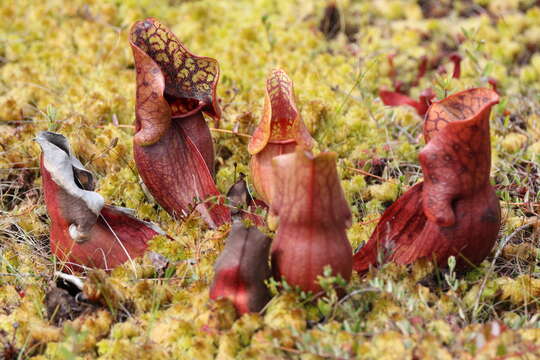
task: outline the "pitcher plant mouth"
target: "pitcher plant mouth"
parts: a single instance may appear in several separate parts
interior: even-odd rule
[[[457,93],[432,104],[426,114],[424,125],[424,137],[427,144],[418,156],[424,175],[424,181],[412,187],[385,211],[367,244],[354,255],[354,269],[361,272],[376,264],[380,251],[388,251],[387,258],[401,264],[409,264],[420,258],[433,257],[440,266],[446,266],[449,256],[458,257],[458,266],[463,267],[478,264],[488,255],[496,240],[500,226],[500,203],[489,180],[491,161],[489,119],[492,106],[498,103],[499,97],[495,91],[483,88],[476,88]]]
[[[259,153],[269,143],[283,144],[295,142],[309,150],[314,146],[314,141],[301,118],[300,114],[296,106],[295,99],[293,82],[282,69],[275,69],[270,72],[266,82],[266,87],[265,100],[262,118],[251,139],[248,145],[248,150],[251,155]]]
[[[202,110],[217,121],[222,114],[217,99],[216,90],[220,74],[219,65],[216,59],[208,57],[201,57],[194,54],[187,49],[170,30],[153,17],[132,24],[130,32],[130,44],[132,49],[136,49],[145,54],[154,62],[164,78],[163,96],[171,107],[173,118],[179,118],[186,117]]]
[[[148,241],[155,236],[164,234],[156,225],[136,219],[131,210],[105,204],[103,197],[94,191],[95,187],[94,177],[72,153],[68,141],[63,135],[50,132],[40,132],[36,139],[42,150],[40,170],[43,180],[43,188],[46,206],[51,222],[50,242],[53,253],[61,260],[67,263],[67,267],[77,271],[85,267],[96,267],[108,270],[130,259],[143,255],[146,250]]]
[[[135,62],[137,87],[134,150],[136,165],[145,184],[157,202],[170,214],[176,218],[183,218],[195,210],[199,211],[205,220],[212,228],[230,221],[230,215],[213,180],[214,168],[214,149],[211,134],[203,115],[205,113],[212,117],[217,123],[221,115],[216,93],[216,89],[220,74],[218,62],[214,59],[195,55],[185,48],[172,32],[155,19],[150,18],[133,24],[130,34],[130,42]]]
[[[297,145],[306,149],[311,150],[315,143],[302,120],[295,103],[293,82],[282,69],[273,69],[267,79],[263,116],[248,145],[248,150],[252,157],[250,164],[250,171],[255,189],[264,202],[269,203],[271,198],[272,178],[271,162],[273,157],[294,152]]]
[[[499,102],[499,96],[495,91],[484,88],[474,88],[476,89],[465,90],[454,94],[442,100],[433,102],[424,123],[424,136],[426,143],[446,126],[454,123],[467,122],[474,123],[482,120],[481,116],[486,112],[490,112],[491,107]]]

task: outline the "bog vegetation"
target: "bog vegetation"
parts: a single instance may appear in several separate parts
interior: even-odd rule
[[[540,242],[540,6],[533,0],[389,1],[153,1],[11,0],[0,2],[0,41],[0,358],[67,359],[204,359],[208,358],[379,359],[531,359],[540,357]],[[352,275],[348,248],[357,249],[386,229],[376,227],[385,209],[406,224],[421,220],[445,227],[450,221],[443,201],[433,205],[435,217],[394,215],[420,198],[419,192],[437,185],[430,174],[452,177],[453,173],[429,172],[427,143],[434,141],[427,105],[473,87],[490,94],[491,111],[480,116],[490,127],[477,142],[482,158],[473,172],[491,180],[473,191],[463,210],[481,214],[496,225],[474,224],[465,231],[494,244],[492,249],[479,248],[477,260],[465,269],[459,256],[424,257],[412,264],[390,254],[370,253],[370,263],[354,264]],[[205,58],[206,90],[194,94],[203,107],[168,92],[163,98],[169,110],[161,123],[187,116],[201,126],[205,112],[216,158],[205,143],[174,142],[196,170],[177,175],[199,174],[203,185],[181,188],[217,197],[213,204],[185,212],[194,196],[176,199],[158,162],[173,152],[163,150],[158,158],[146,148],[166,134],[167,126],[140,133],[150,122],[140,111],[141,98],[135,92],[149,85],[140,78],[141,59],[152,51],[129,30],[134,23],[151,17],[159,19],[192,53],[217,59],[221,71],[215,99],[211,96],[216,64]],[[114,215],[144,228],[151,239],[143,256],[123,258],[113,270],[71,268],[51,251],[55,213],[45,207],[52,182],[39,163],[44,145],[64,142],[44,130],[64,135],[77,162],[60,150],[64,163],[77,169],[72,180],[80,190],[99,192],[108,206],[84,218],[92,223]],[[342,256],[330,245],[328,253],[343,260],[317,277],[290,271],[304,260],[294,237],[302,240],[302,232],[289,220],[302,218],[302,229],[321,234],[318,244],[335,237],[347,254]],[[273,106],[273,77],[282,85],[286,103],[297,134],[287,139],[306,148],[297,150],[257,128],[264,117],[279,113]],[[293,193],[310,175],[330,191],[311,202]],[[229,267],[247,270],[245,298],[230,297]],[[286,256],[272,260],[272,270],[253,259],[268,253],[271,237]],[[268,157],[289,152],[272,165],[283,191],[277,194],[268,183]],[[86,225],[58,230],[87,239]],[[320,210],[307,219],[299,209],[308,202]],[[493,195],[479,196],[492,188],[500,202],[500,229]],[[247,258],[234,258],[245,242]],[[427,249],[416,244],[408,259]],[[144,60],[149,75],[158,62]],[[451,140],[469,136],[467,132],[442,137]],[[134,61],[133,43],[142,49]],[[170,92],[167,72],[162,85]],[[421,239],[440,241],[430,233]],[[270,204],[269,217],[261,199]],[[298,286],[279,278],[283,274]],[[116,207],[134,209],[130,214]]]

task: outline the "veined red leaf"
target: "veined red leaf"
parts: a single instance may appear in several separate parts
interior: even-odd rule
[[[135,161],[140,174],[150,192],[161,206],[174,217],[182,218],[196,208],[210,226],[215,227],[230,221],[230,215],[216,187],[212,177],[214,165],[214,153],[211,135],[202,113],[206,112],[217,121],[220,116],[220,109],[216,97],[216,88],[219,77],[219,66],[215,59],[196,56],[189,52],[172,33],[155,19],[150,18],[134,24],[131,30],[130,41],[134,57],[137,76],[136,119],[136,133],[134,137],[134,147]]]
[[[278,218],[279,225],[272,246],[271,254],[272,262],[272,270],[276,279],[285,278],[290,285],[299,286],[302,290],[316,292],[321,290],[316,278],[323,275],[324,267],[330,266],[334,275],[340,274],[348,282],[352,271],[352,250],[346,235],[346,228],[351,225],[351,213],[342,190],[336,168],[336,153],[326,152],[313,156],[310,152],[298,147],[294,153],[278,156],[273,159],[274,179],[270,212]]]
[[[415,100],[406,95],[401,94],[401,93],[384,90],[379,90],[379,96],[385,105],[390,106],[396,106],[407,105],[413,107],[420,116],[424,116],[432,101],[435,96],[430,87],[422,92],[418,101]]]
[[[449,256],[456,256],[460,268],[480,263],[490,252],[496,240],[500,226],[500,203],[489,180],[491,158],[489,128],[490,109],[500,99],[493,90],[478,88],[457,93],[433,104],[427,112],[424,127],[424,135],[427,144],[419,156],[425,180],[410,189],[385,211],[369,241],[354,255],[354,270],[361,272],[376,264],[379,253],[384,258],[400,264],[409,264],[421,258],[433,259],[441,266],[446,266]]]
[[[248,146],[248,150],[252,157],[250,165],[250,169],[254,187],[261,198],[267,203],[271,200],[272,174],[271,159],[276,156],[293,152],[298,144],[306,149],[311,149],[314,142],[300,116],[295,103],[294,96],[293,83],[282,69],[274,69],[267,79],[265,102],[262,120],[253,134]]]
[[[239,314],[260,311],[270,299],[270,293],[264,282],[271,274],[269,266],[269,252],[271,240],[255,227],[245,227],[240,220],[235,220],[223,251],[215,263],[215,276],[210,291],[211,299],[227,298],[232,301]]]

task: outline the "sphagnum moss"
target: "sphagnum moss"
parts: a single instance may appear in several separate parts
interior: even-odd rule
[[[114,1],[0,1],[0,28],[0,357],[13,349],[23,358],[49,359],[72,358],[149,358],[303,358],[429,359],[539,356],[538,306],[539,259],[514,249],[525,244],[538,253],[536,216],[540,197],[539,64],[540,8],[531,0],[507,1],[474,1],[417,2],[412,0],[380,1],[337,0],[343,30],[329,42],[317,29],[327,1],[200,1],[194,2]],[[494,263],[490,257],[470,275],[453,280],[451,274],[438,272],[426,277],[427,270],[418,265],[413,270],[389,264],[362,277],[353,276],[346,296],[337,302],[328,297],[315,303],[303,294],[283,289],[260,314],[251,314],[235,320],[232,304],[208,300],[208,287],[213,277],[212,266],[223,246],[229,227],[208,231],[196,216],[180,224],[155,205],[141,186],[134,165],[131,143],[133,133],[135,78],[128,42],[129,25],[148,16],[156,17],[182,38],[191,51],[219,59],[222,72],[218,93],[224,113],[220,128],[250,135],[262,113],[265,75],[273,68],[283,68],[295,83],[298,109],[321,150],[333,150],[339,155],[338,170],[355,221],[347,233],[354,247],[367,240],[379,216],[395,197],[420,180],[417,158],[422,120],[410,107],[388,108],[376,97],[379,87],[392,87],[387,56],[393,53],[397,79],[406,83],[415,79],[419,59],[425,55],[433,60],[446,51],[458,51],[463,57],[461,79],[450,79],[451,67],[443,61],[444,75],[432,68],[411,91],[412,98],[431,85],[439,97],[474,86],[488,86],[488,77],[496,79],[503,99],[492,117],[493,176],[503,209],[503,239],[525,224]],[[154,276],[145,258],[126,265],[105,276],[107,285],[123,296],[121,300],[56,327],[47,320],[44,299],[57,265],[48,251],[48,224],[40,191],[42,182],[38,175],[39,149],[33,139],[38,131],[50,129],[67,135],[81,161],[98,177],[98,189],[110,203],[134,208],[138,216],[158,223],[174,239],[155,238],[150,248],[171,258],[175,272]],[[214,130],[218,188],[224,193],[242,172],[248,174],[247,137]],[[372,172],[384,180],[350,169]]]

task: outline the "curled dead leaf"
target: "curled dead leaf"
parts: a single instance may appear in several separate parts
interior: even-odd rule
[[[93,175],[72,154],[67,139],[62,135],[50,132],[40,132],[36,139],[42,149],[41,163],[40,168],[46,207],[51,220],[50,241],[52,252],[70,269],[79,270],[85,267],[95,267],[105,269],[110,269],[132,258],[140,256],[146,251],[148,241],[155,236],[163,233],[157,226],[134,218],[131,210],[104,204],[104,198],[94,191],[95,183]]]
[[[341,17],[339,9],[334,1],[330,1],[326,7],[325,7],[323,16],[320,21],[318,28],[324,35],[327,40],[332,40],[337,36],[341,29]]]
[[[231,212],[233,219],[236,218],[249,220],[257,226],[264,226],[264,219],[256,213],[258,209],[267,209],[265,204],[253,198],[249,190],[245,179],[245,175],[242,172],[238,181],[234,184],[231,187],[227,193],[227,197],[231,205]]]
[[[73,320],[81,315],[95,310],[97,307],[91,304],[80,301],[74,296],[69,293],[68,290],[53,285],[47,292],[45,296],[45,305],[48,319],[55,325],[58,326],[67,320]]]

